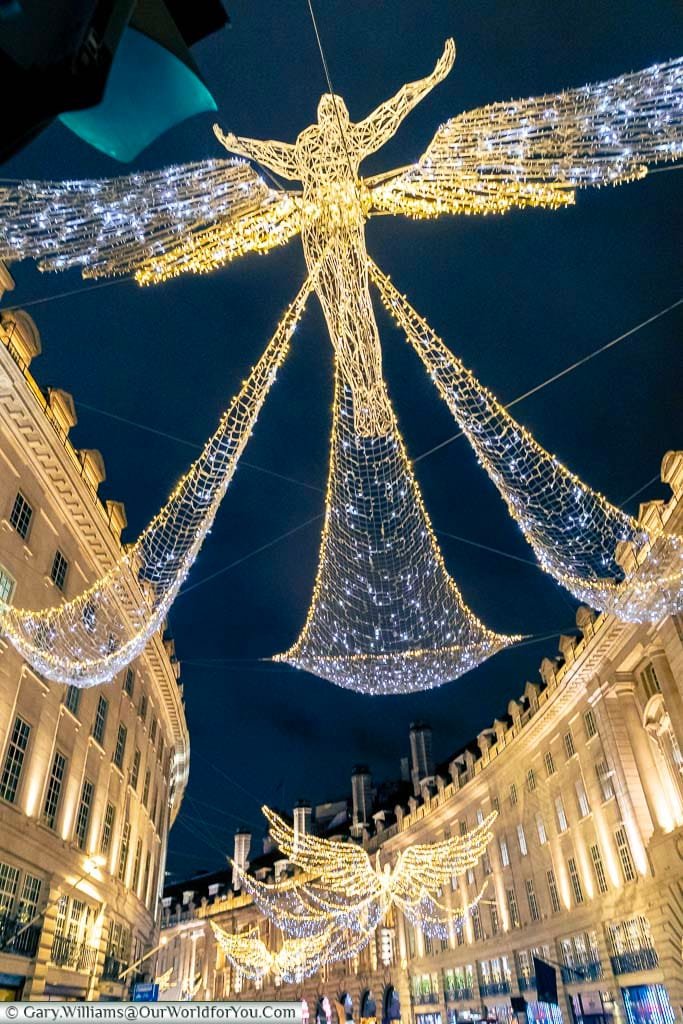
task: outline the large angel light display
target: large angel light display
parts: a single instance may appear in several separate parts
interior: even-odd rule
[[[288,860],[301,869],[302,875],[274,884],[259,881],[234,864],[241,885],[265,916],[288,937],[275,954],[253,933],[217,936],[227,957],[250,977],[262,977],[266,972],[281,973],[286,966],[287,981],[297,972],[313,973],[325,964],[355,956],[367,944],[380,924],[394,907],[425,934],[447,940],[451,929],[457,928],[482,899],[485,885],[465,906],[452,906],[449,901],[452,879],[475,867],[492,838],[491,826],[497,815],[493,812],[467,834],[436,843],[414,844],[399,852],[394,865],[380,864],[378,852],[375,865],[361,845],[294,831],[284,820],[267,807],[263,807],[272,838]]]
[[[374,280],[384,304],[406,334],[545,570],[577,597],[628,620],[651,621],[683,609],[683,539],[667,532],[664,523],[648,529],[587,486],[535,441],[457,359],[367,256],[364,222],[376,213],[428,217],[446,214],[487,214],[531,206],[555,209],[573,203],[578,189],[641,179],[651,164],[678,158],[683,151],[683,63],[680,59],[598,84],[543,97],[492,104],[444,123],[417,164],[367,179],[359,176],[360,163],[391,139],[404,118],[451,69],[456,51],[450,39],[431,76],[403,87],[364,120],[353,123],[341,97],[326,93],[319,102],[317,122],[302,131],[294,144],[240,138],[214,129],[226,148],[302,186],[275,189],[241,160],[215,160],[109,180],[56,183],[27,182],[0,195],[0,259],[35,258],[43,270],[80,266],[86,278],[132,273],[141,284],[153,284],[185,272],[208,272],[247,252],[266,252],[300,232],[309,275],[262,358],[196,463],[130,553],[87,593],[48,611],[0,608],[0,628],[28,660],[48,677],[83,685],[109,678],[138,652],[165,615],[202,544],[311,290],[317,292],[335,353],[335,399],[324,525],[312,601],[300,637],[281,659],[346,687],[369,693],[407,692],[436,686],[467,671],[517,638],[492,632],[467,606],[447,572],[404,447],[382,374],[382,352],[368,284]]]

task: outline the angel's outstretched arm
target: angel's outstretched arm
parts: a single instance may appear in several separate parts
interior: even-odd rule
[[[355,126],[355,135],[364,156],[377,151],[393,136],[402,121],[419,102],[437,85],[446,77],[452,68],[455,58],[455,43],[450,37],[445,44],[444,50],[430,75],[420,80],[405,85],[391,98],[378,106],[369,116]]]
[[[219,125],[214,124],[213,129],[216,136],[221,143],[229,151],[263,165],[277,174],[289,179],[299,179],[299,174],[294,155],[294,146],[290,144],[271,140],[260,140],[238,137],[232,133],[224,134]]]

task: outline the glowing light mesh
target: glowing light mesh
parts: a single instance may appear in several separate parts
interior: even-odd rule
[[[683,611],[683,537],[648,530],[581,481],[533,438],[465,367],[373,263],[369,270],[385,305],[415,349],[478,458],[506,502],[509,511],[531,545],[542,567],[579,599],[600,610],[614,612],[632,622],[654,620]],[[615,557],[622,542],[630,542],[637,549],[652,548],[648,559],[623,586],[624,573]]]
[[[341,96],[322,96],[316,123],[302,130],[294,144],[241,138],[214,129],[226,148],[302,184],[301,190],[272,190],[241,160],[215,160],[100,181],[56,183],[28,182],[0,193],[0,259],[36,258],[41,269],[61,270],[78,264],[89,278],[130,272],[146,285],[186,272],[208,272],[247,252],[265,252],[300,232],[312,284],[320,298],[337,361],[336,405],[325,527],[315,590],[304,631],[283,659],[362,692],[393,692],[431,687],[470,668],[513,639],[490,632],[467,608],[446,572],[405,453],[383,381],[379,337],[370,299],[364,223],[373,213],[429,217],[444,213],[492,213],[523,206],[558,207],[574,201],[574,189],[642,178],[648,166],[683,154],[683,61],[679,59],[583,88],[480,108],[446,122],[416,165],[363,181],[359,165],[393,136],[405,117],[451,70],[456,50],[450,39],[430,76],[404,86],[359,123],[352,122]],[[566,471],[510,419],[414,314],[398,305],[401,322],[545,568],[583,600],[640,622],[681,608],[681,538],[654,534],[620,512]],[[208,468],[186,524],[178,508],[148,528],[129,558],[84,597],[44,613],[4,610],[0,624],[34,667],[55,679],[94,682],[109,678],[150,632],[159,624],[215,510],[201,492],[219,494],[223,478]],[[621,541],[652,553],[624,589],[614,547]],[[240,457],[242,433],[260,401],[250,391],[220,458]],[[115,581],[125,569],[137,579],[144,597],[128,598]],[[117,601],[133,624],[122,627]]]
[[[348,688],[367,693],[408,692],[430,688],[461,675],[516,639],[499,635],[486,628],[465,604],[455,583],[448,575],[386,394],[386,416],[391,418],[391,430],[376,438],[356,433],[351,387],[337,374],[326,510],[318,572],[309,613],[301,634],[292,648],[277,658]]]
[[[149,638],[159,629],[210,528],[267,395],[289,347],[291,337],[311,288],[308,280],[288,309],[263,355],[221,419],[218,428],[162,508],[131,549],[95,585],[71,601],[45,611],[28,611],[0,604],[0,628],[29,663],[45,676],[58,682],[84,686],[109,680],[141,652]]]

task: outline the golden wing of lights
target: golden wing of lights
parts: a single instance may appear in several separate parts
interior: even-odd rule
[[[261,979],[271,971],[274,961],[274,956],[259,937],[257,932],[251,930],[247,932],[236,934],[230,933],[211,921],[211,926],[215,937],[224,954],[233,965],[241,970],[246,977],[252,980]]]
[[[428,217],[445,213],[486,214],[524,206],[558,207],[572,203],[577,188],[621,183],[645,176],[649,165],[683,156],[683,58],[606,81],[551,95],[491,104],[462,114],[441,126],[419,162],[374,187],[372,194],[374,211]]]
[[[457,836],[439,843],[427,844],[415,844],[402,851],[392,874],[392,897],[413,904],[419,904],[425,894],[434,898],[442,888],[450,883],[452,877],[461,874],[469,868],[473,868],[478,862],[492,838],[491,826],[497,815],[493,811],[481,824],[463,836]]]
[[[369,898],[380,891],[380,883],[367,854],[361,847],[351,843],[329,840],[306,834],[295,835],[293,830],[275,812],[264,806],[262,810],[269,823],[271,837],[286,856],[304,871],[315,877],[317,887],[343,895],[348,901],[357,898]]]
[[[65,270],[78,265],[86,279],[134,273],[141,280],[151,282],[188,270],[204,269],[203,245],[208,247],[212,267],[254,249],[261,251],[280,243],[295,232],[293,201],[287,194],[270,188],[249,164],[237,158],[171,166],[160,171],[139,173],[110,179],[58,182],[26,181],[11,189],[0,191],[0,259],[12,261],[29,257],[36,260],[41,270]]]

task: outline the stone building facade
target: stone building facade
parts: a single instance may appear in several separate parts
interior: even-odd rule
[[[335,964],[298,985],[244,983],[217,947],[208,923],[214,920],[230,931],[257,927],[265,942],[279,941],[248,898],[231,891],[228,876],[193,880],[165,895],[166,912],[156,972],[167,992],[178,998],[207,999],[259,990],[265,997],[304,998],[309,1020],[324,1024],[342,1020],[450,1024],[482,1018],[504,1022],[512,1016],[511,997],[524,997],[528,1020],[567,1024],[672,1024],[683,1019],[683,618],[668,618],[654,625],[632,625],[582,608],[577,612],[578,637],[561,637],[558,657],[542,659],[538,680],[527,682],[502,715],[445,764],[434,768],[424,724],[413,728],[411,766],[404,774],[413,794],[396,806],[375,808],[372,828],[360,829],[366,850],[386,864],[409,844],[436,842],[467,831],[492,810],[498,811],[493,840],[477,868],[454,880],[444,897],[453,907],[469,903],[486,882],[483,901],[445,941],[430,939],[398,915],[378,928],[374,941],[353,963]],[[683,533],[683,453],[667,453],[661,475],[674,494],[669,502],[641,506],[641,520],[659,516],[670,530]],[[533,956],[555,966],[560,1006],[538,1001]],[[262,878],[288,869],[272,852],[269,859],[255,858],[251,869]],[[356,836],[367,816],[354,807],[347,831]]]
[[[187,779],[190,747],[173,641],[158,634],[129,670],[107,685],[82,689],[51,683],[36,673],[8,644],[0,639],[0,999],[113,999],[126,997],[132,973],[121,981],[122,972],[156,944],[169,829],[178,811]],[[101,502],[97,492],[106,472],[100,452],[73,448],[68,436],[77,419],[72,396],[58,389],[40,389],[28,367],[42,349],[36,325],[26,312],[0,309],[0,599],[22,607],[45,608],[74,596],[105,572],[121,556],[125,511],[121,502]],[[0,263],[0,296],[14,285],[8,272]]]

